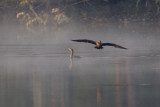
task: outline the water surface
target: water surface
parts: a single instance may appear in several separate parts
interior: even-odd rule
[[[136,34],[132,32],[131,35],[141,35],[139,37],[126,36],[130,33],[123,33],[119,29],[115,34],[111,29],[107,32],[112,32],[113,37],[103,36],[103,40],[108,40],[108,38],[130,49],[127,50],[122,50],[109,47],[106,47],[102,50],[96,50],[89,44],[74,43],[70,42],[70,36],[64,39],[58,38],[56,39],[57,43],[43,43],[36,41],[33,45],[33,41],[29,44],[29,40],[24,43],[16,43],[11,39],[3,39],[6,41],[11,41],[0,45],[0,106],[3,107],[159,107],[160,105],[160,68],[160,51],[157,47],[153,48],[156,44],[158,31],[153,29],[149,30],[153,33],[147,40],[139,39],[145,34],[140,27]],[[69,54],[68,47],[71,47],[75,49],[75,56],[80,56],[80,58],[69,59]],[[115,39],[117,34],[124,35],[119,39]],[[67,41],[61,44],[60,41]],[[98,38],[94,37],[92,38],[96,40]],[[86,38],[90,38],[90,36],[86,36]],[[146,40],[149,41],[147,45]]]

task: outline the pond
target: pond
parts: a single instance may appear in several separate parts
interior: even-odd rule
[[[143,25],[129,25],[129,26],[120,28],[116,26],[109,28],[105,31],[104,28],[100,30],[84,32],[78,31],[78,36],[76,35],[77,31],[70,31],[61,32],[59,37],[54,38],[46,37],[33,37],[33,38],[22,36],[18,41],[16,37],[20,34],[16,32],[16,33],[4,31],[1,35],[0,56],[0,106],[3,107],[72,107],[159,107],[160,105],[160,65],[160,51],[159,46],[160,46],[158,34],[160,34],[159,28],[157,26],[151,27],[141,24]],[[81,38],[97,40],[100,39],[105,42],[113,42],[128,48],[128,50],[124,50],[111,47],[105,47],[101,50],[94,49],[93,44],[77,43],[70,41],[72,39],[81,39]],[[71,58],[70,60],[68,48],[74,48],[74,56],[79,56]]]

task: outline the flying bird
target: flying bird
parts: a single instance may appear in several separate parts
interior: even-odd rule
[[[121,46],[113,43],[102,43],[101,40],[97,42],[92,40],[84,39],[79,39],[77,40],[73,40],[71,41],[77,42],[81,42],[90,43],[96,45],[95,48],[98,49],[103,49],[103,46],[112,46],[116,48],[124,49],[128,49],[126,48]]]

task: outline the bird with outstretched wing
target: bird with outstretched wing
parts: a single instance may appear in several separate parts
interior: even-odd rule
[[[81,42],[90,43],[96,45],[95,48],[98,49],[103,49],[103,46],[112,46],[116,48],[124,49],[128,49],[126,48],[121,46],[113,43],[102,43],[101,40],[97,42],[92,40],[84,39],[79,39],[75,40],[71,40],[77,42]]]

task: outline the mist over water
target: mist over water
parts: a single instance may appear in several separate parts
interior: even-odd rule
[[[4,25],[0,27],[1,34],[0,39],[0,44],[24,44],[28,45],[35,44],[41,44],[48,45],[52,44],[56,45],[56,44],[65,46],[68,45],[75,45],[75,43],[73,43],[69,40],[76,39],[82,39],[84,38],[93,40],[98,41],[98,40],[102,40],[102,42],[108,42],[120,44],[120,45],[125,46],[131,50],[141,50],[158,49],[157,45],[160,43],[155,40],[159,40],[159,25],[154,24],[150,24],[136,23],[138,24],[133,23],[129,23],[129,24],[125,26],[120,24],[115,24],[109,23],[105,25],[97,27],[92,27],[79,24],[72,24],[64,26],[65,27],[55,29],[48,27],[45,28],[45,31],[41,30],[35,30],[34,32],[30,31],[27,31],[24,27],[12,24],[8,25]],[[91,44],[85,45],[87,44],[80,44],[77,46],[82,47],[90,45],[89,46],[90,48]],[[109,49],[107,46],[107,50]]]
[[[144,23],[130,23],[126,26],[114,23],[95,28],[89,27],[79,24],[73,24],[67,25],[60,29],[54,29],[47,27],[45,31],[30,32],[21,26],[13,25],[12,24],[0,26],[0,101],[0,107],[78,107],[153,107],[159,107],[160,93],[159,94],[160,86],[159,80],[160,76],[159,68],[160,60],[160,50],[159,48],[160,44],[159,39],[160,41],[159,33],[160,35],[159,25]],[[112,47],[104,47],[104,49],[100,50],[95,49],[93,44],[71,42],[72,39],[91,39],[91,40],[114,43],[128,48],[128,50],[124,50]],[[69,53],[70,55],[68,48],[74,48],[74,56],[81,56],[78,58],[74,57],[70,60]]]

